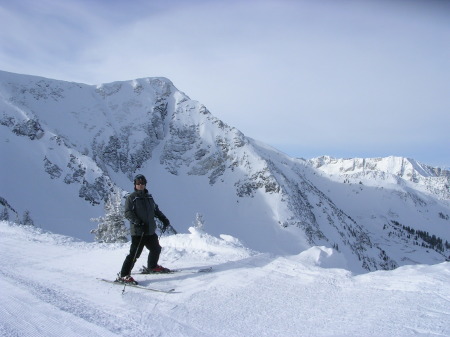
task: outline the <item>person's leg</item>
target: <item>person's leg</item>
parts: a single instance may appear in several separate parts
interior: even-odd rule
[[[147,268],[152,269],[156,267],[158,263],[161,251],[161,247],[159,243],[158,236],[154,234],[145,238],[148,240],[146,240],[145,245],[149,251]]]
[[[142,241],[141,243],[141,237],[139,236],[132,236],[131,244],[129,253],[126,257],[121,270],[120,275],[122,277],[130,275],[136,261],[140,256],[142,252],[144,245]]]

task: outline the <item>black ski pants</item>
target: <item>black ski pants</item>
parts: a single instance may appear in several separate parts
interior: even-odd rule
[[[137,236],[131,236],[131,241],[130,252],[126,257],[122,267],[120,275],[123,277],[124,276],[130,275],[135,263],[140,256],[144,247],[145,246],[149,251],[147,266],[150,269],[156,267],[158,262],[161,251],[161,247],[159,243],[158,236],[155,234],[151,235]]]

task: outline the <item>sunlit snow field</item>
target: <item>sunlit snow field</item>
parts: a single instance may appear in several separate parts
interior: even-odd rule
[[[235,336],[450,336],[450,264],[446,262],[434,265],[405,266],[392,271],[379,271],[356,275],[343,268],[347,263],[339,253],[327,247],[313,247],[297,255],[279,256],[253,251],[245,247],[236,239],[228,235],[215,237],[195,228],[189,228],[190,232],[161,238],[163,249],[160,264],[183,271],[167,275],[134,275],[141,285],[161,289],[175,288],[175,293],[165,294],[127,287],[122,294],[123,286],[100,282],[96,278],[114,279],[129,249],[129,244],[109,244],[89,243],[6,222],[0,222],[0,256],[2,261],[0,269],[0,335],[8,336]],[[134,269],[134,273],[145,263],[148,251],[144,250]],[[197,268],[212,267],[211,273],[195,273]]]

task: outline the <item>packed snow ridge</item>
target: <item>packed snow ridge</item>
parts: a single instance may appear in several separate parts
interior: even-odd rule
[[[146,175],[149,181],[148,188],[161,208],[179,233],[187,233],[197,213],[202,214],[212,235],[226,234],[239,239],[248,249],[273,254],[298,254],[316,246],[331,248],[343,255],[349,269],[356,272],[395,268],[410,264],[437,264],[449,258],[450,221],[449,172],[430,167],[410,159],[394,157],[371,159],[336,159],[324,157],[307,160],[291,158],[259,141],[247,137],[241,132],[213,116],[204,105],[191,99],[165,78],[145,78],[92,86],[0,71],[0,151],[3,164],[0,191],[0,208],[2,219],[30,223],[50,231],[89,241],[94,240],[90,232],[96,225],[89,220],[103,215],[105,202],[116,187],[125,194],[131,191],[133,176],[138,173]]]

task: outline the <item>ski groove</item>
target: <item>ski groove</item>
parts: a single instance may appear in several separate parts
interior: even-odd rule
[[[3,280],[8,279],[10,283],[21,286],[32,295],[41,301],[46,303],[62,311],[77,317],[87,322],[105,329],[113,333],[125,336],[130,332],[133,336],[137,333],[136,329],[140,329],[139,334],[145,335],[145,331],[138,328],[137,324],[133,324],[133,319],[125,317],[121,320],[115,314],[110,314],[99,308],[95,304],[84,300],[79,297],[72,296],[61,291],[55,288],[51,288],[35,281],[21,277],[17,275],[13,275],[2,270],[0,270]],[[1,329],[8,329],[8,327],[4,327]]]

